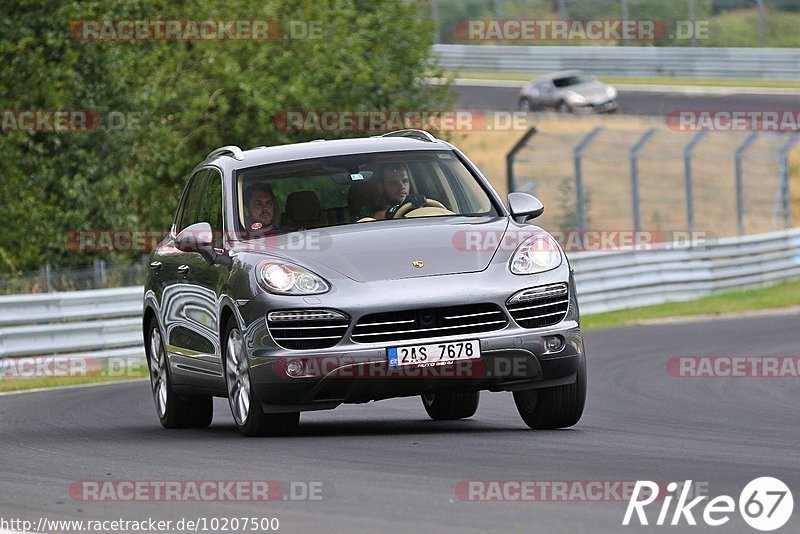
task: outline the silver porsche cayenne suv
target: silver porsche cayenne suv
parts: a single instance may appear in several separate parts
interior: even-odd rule
[[[434,421],[467,418],[477,411],[480,391],[512,392],[518,412],[531,429],[572,427],[582,416],[586,391],[586,366],[574,280],[565,252],[548,232],[527,222],[544,212],[540,200],[524,193],[510,193],[506,206],[474,164],[454,146],[421,130],[401,130],[378,137],[314,142],[242,150],[232,145],[215,150],[193,170],[179,203],[170,233],[151,253],[145,287],[143,328],[155,408],[163,427],[207,427],[213,418],[212,396],[227,397],[235,424],[246,435],[279,435],[293,432],[303,411],[331,409],[343,403],[362,403],[418,394],[427,413]]]

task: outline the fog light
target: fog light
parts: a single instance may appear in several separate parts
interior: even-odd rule
[[[564,345],[564,339],[560,336],[554,336],[546,338],[545,342],[548,352],[557,352],[561,350]]]
[[[292,360],[287,363],[286,368],[287,376],[296,377],[304,375],[304,363],[300,360]]]

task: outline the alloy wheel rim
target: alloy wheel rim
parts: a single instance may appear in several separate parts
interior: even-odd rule
[[[233,329],[230,333],[227,341],[226,358],[226,381],[228,388],[228,397],[234,419],[239,426],[245,425],[249,416],[250,402],[250,387],[249,367],[244,353],[241,334],[238,329]]]
[[[155,327],[151,332],[150,349],[150,367],[151,383],[155,405],[159,418],[164,418],[166,413],[167,405],[167,383],[166,360],[160,334]]]

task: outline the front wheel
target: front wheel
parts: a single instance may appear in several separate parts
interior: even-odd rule
[[[155,317],[151,321],[149,327],[149,341],[147,351],[150,371],[151,387],[157,414],[162,426],[166,428],[201,428],[209,426],[213,418],[213,404],[211,396],[199,397],[182,397],[175,392],[171,384],[171,375],[162,336]]]
[[[283,413],[265,413],[256,397],[252,386],[248,361],[245,351],[241,333],[234,319],[232,317],[226,329],[224,353],[225,373],[229,404],[237,427],[245,436],[273,436],[290,434],[296,429],[299,423],[299,412]]]
[[[429,393],[422,395],[423,404],[428,415],[434,420],[452,420],[468,418],[475,414],[479,403],[479,392],[468,392],[449,391],[443,392]]]
[[[553,429],[569,427],[575,425],[581,418],[585,404],[586,392],[586,365],[584,355],[577,374],[576,382],[570,384],[539,389],[515,391],[513,395],[519,413],[525,423],[532,429]]]

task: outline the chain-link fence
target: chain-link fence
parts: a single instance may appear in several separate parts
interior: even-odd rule
[[[0,274],[0,294],[15,294],[42,293],[60,291],[71,291],[136,286],[144,284],[146,262],[144,260],[129,265],[113,264],[108,266],[104,260],[97,260],[90,265],[81,267],[53,269],[48,265],[41,267],[38,271],[13,274]]]
[[[539,222],[547,228],[559,230],[611,230],[704,232],[718,237],[759,233],[792,227],[792,181],[797,180],[798,170],[791,153],[800,139],[798,133],[744,132],[681,132],[662,127],[617,127],[612,125],[567,132],[535,131],[512,151],[508,158],[509,190],[530,192],[544,201],[546,210]]]

